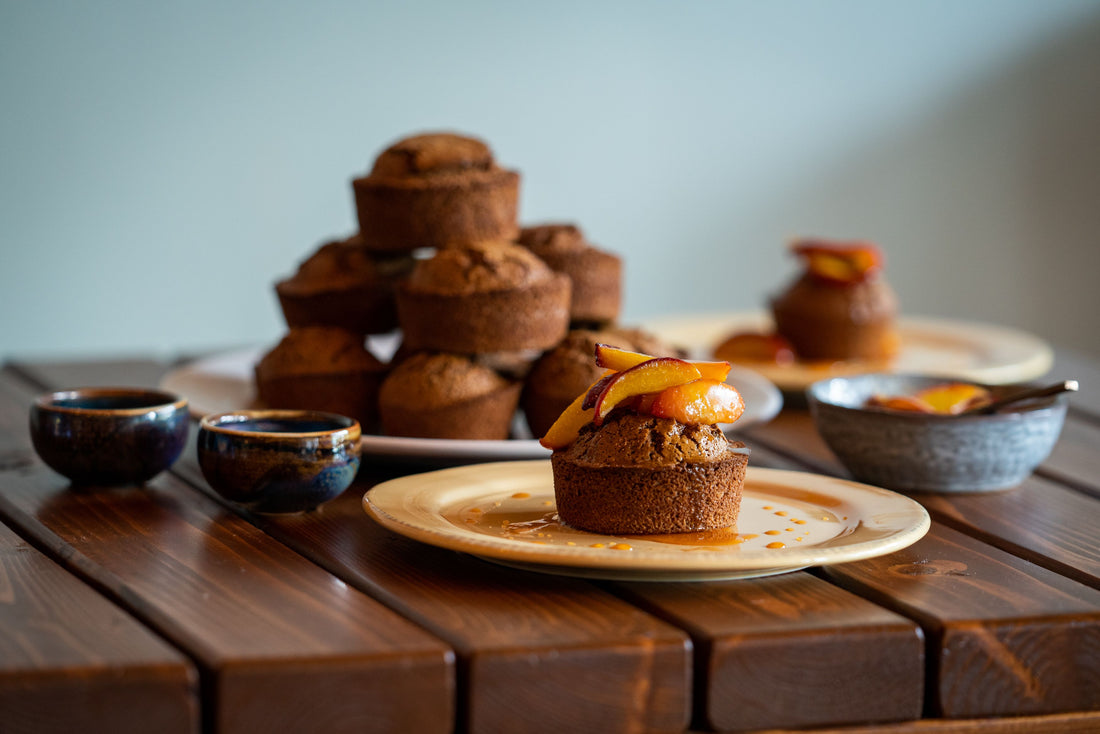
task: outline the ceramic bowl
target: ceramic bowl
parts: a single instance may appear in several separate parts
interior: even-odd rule
[[[198,460],[204,476],[212,488],[223,497],[253,511],[267,513],[284,513],[310,510],[340,494],[352,483],[360,463],[360,424],[353,419],[331,413],[291,410],[244,410],[206,416],[201,420],[198,441]]]
[[[1065,396],[1042,399],[988,415],[951,416],[885,410],[862,407],[872,395],[906,395],[950,380],[940,377],[876,373],[823,380],[808,387],[807,398],[816,427],[828,445],[857,481],[902,491],[975,492],[1007,489],[1019,485],[1050,453],[1061,432],[1066,412]],[[1017,388],[1013,386],[988,386],[994,397]]]
[[[189,412],[186,400],[170,393],[152,389],[121,387],[98,387],[57,391],[38,396],[31,407],[29,419],[32,442],[37,453],[47,465],[77,485],[107,486],[143,483],[172,466],[183,451],[189,430]]]

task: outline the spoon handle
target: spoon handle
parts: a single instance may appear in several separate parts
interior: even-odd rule
[[[1006,406],[1020,401],[1051,396],[1064,392],[1073,392],[1078,390],[1078,382],[1074,380],[1065,380],[1065,381],[1045,386],[1028,388],[1004,396],[968,412],[979,414],[987,414],[992,413]]]

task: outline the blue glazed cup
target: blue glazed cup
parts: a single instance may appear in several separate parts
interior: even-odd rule
[[[189,413],[186,400],[170,393],[151,389],[122,387],[96,387],[58,391],[38,396],[31,407],[29,419],[32,442],[37,453],[47,465],[72,481],[74,485],[111,486],[143,483],[172,466],[186,446],[189,427]]]
[[[261,513],[289,513],[310,510],[342,493],[353,481],[360,463],[360,424],[353,419],[335,414],[294,410],[242,410],[203,417],[198,438],[198,460],[205,479],[220,496],[245,508]]]

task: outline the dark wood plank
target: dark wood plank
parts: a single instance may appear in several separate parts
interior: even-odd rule
[[[927,493],[911,493],[913,497],[923,504],[937,520],[997,547],[1094,588],[1100,589],[1100,530],[1100,500],[1038,477],[1033,477],[1016,489],[1000,492],[952,495]]]
[[[889,556],[824,568],[826,578],[919,622],[928,638],[929,678],[927,686],[931,711],[946,718],[1070,712],[1100,709],[1100,592],[1017,558],[936,523],[930,534],[916,544]]]
[[[1100,431],[1087,422],[1070,417],[1062,437],[1051,456],[1039,471],[1016,488],[1001,492],[947,494],[923,492],[909,493],[924,505],[937,520],[1021,557],[1096,588],[1100,588],[1100,546],[1095,541],[1100,523],[1100,503],[1087,492],[1076,491],[1087,481],[1100,485]],[[808,412],[785,413],[775,424],[754,429],[747,438],[751,443],[776,448],[785,455],[801,453],[810,468],[847,478],[848,473],[834,457],[816,431]],[[753,449],[764,456],[772,456],[767,450]],[[1061,477],[1063,482],[1051,481],[1048,477]]]
[[[1083,734],[1100,731],[1100,712],[1079,712],[1074,713],[1039,716],[1022,716],[991,718],[945,719],[930,719],[901,723],[821,729],[814,729],[813,734],[1056,734]],[[805,733],[805,729],[769,729],[755,734],[794,734]]]
[[[451,731],[454,718],[454,675],[451,650],[445,644],[242,521],[171,475],[162,475],[144,487],[74,492],[65,481],[32,458],[25,420],[31,392],[7,374],[0,374],[0,451],[17,467],[0,473],[0,518],[190,655],[200,665],[205,723],[219,732],[292,731]]]
[[[449,640],[460,651],[464,720],[471,731],[539,731],[598,727],[607,731],[678,731],[686,725],[690,711],[690,653],[687,636],[584,582],[553,580],[487,567],[482,562],[456,557],[462,572],[453,569],[433,592],[410,600],[407,584],[424,570],[418,566],[449,567],[430,555],[452,556],[395,537],[373,524],[360,509],[359,500],[366,486],[350,489],[341,523],[341,533],[375,537],[375,545],[353,557],[335,561],[316,536],[306,540],[278,531],[280,523],[297,529],[296,519],[250,518],[265,530],[325,563],[332,571]],[[25,367],[26,374],[48,381],[83,380],[111,382],[110,365],[38,365]],[[339,501],[306,518],[302,527],[311,531],[318,520],[338,519]],[[180,464],[182,475],[206,489],[190,450]],[[158,364],[146,368],[146,382],[159,380]],[[128,366],[132,381],[142,382],[141,366]],[[366,573],[374,566],[393,566],[397,573]],[[490,590],[500,596],[491,606],[482,604]],[[448,608],[466,608],[465,618],[455,618]],[[397,555],[385,555],[395,542],[400,549]],[[416,561],[419,554],[428,554],[428,560]],[[349,573],[348,563],[358,567]]]
[[[193,665],[185,657],[96,592],[29,545],[4,525],[0,525],[0,730],[10,734],[85,731],[190,733],[199,731],[198,677]]]
[[[825,474],[847,477],[848,473],[834,456],[815,429],[810,414],[803,410],[785,410],[769,423],[751,427],[744,432],[745,440],[752,445],[758,445],[797,463],[803,468]]]
[[[899,721],[919,718],[923,707],[924,638],[917,624],[804,572],[782,576],[725,583],[657,584],[615,584],[619,594],[690,632],[696,649],[696,725],[718,729],[744,730],[765,727],[816,727],[861,721]]]
[[[250,520],[281,541],[453,644],[459,659],[460,731],[485,732],[599,731],[603,732],[682,731],[690,719],[691,649],[688,635],[585,581],[513,570],[468,556],[420,544],[387,531],[372,521],[362,509],[361,498],[373,479],[382,478],[368,467],[349,491],[310,514],[287,517],[253,516]],[[188,458],[179,469],[198,484],[202,482],[197,466]]]
[[[1059,440],[1048,459],[1041,464],[1038,471],[1040,475],[1085,491],[1096,497],[1100,497],[1100,424],[1080,420],[1070,416],[1066,422]]]

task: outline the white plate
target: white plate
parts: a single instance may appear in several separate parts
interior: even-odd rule
[[[215,355],[192,362],[171,371],[161,380],[161,388],[187,398],[193,414],[202,415],[250,407],[254,400],[253,367],[263,354],[264,349],[254,348]],[[546,458],[550,452],[533,439],[523,438],[501,441],[410,438],[363,434],[361,445],[364,454],[390,458],[453,461],[490,461]],[[762,376],[746,368],[734,367],[726,380],[742,393],[746,407],[740,419],[727,428],[738,429],[771,420],[782,408],[782,398],[778,389]],[[376,353],[385,353],[384,345]]]
[[[751,366],[784,391],[801,391],[816,381],[830,377],[878,371],[935,375],[989,384],[1005,384],[1035,379],[1048,373],[1053,361],[1053,353],[1049,344],[1030,334],[1001,326],[930,318],[906,317],[899,319],[898,330],[901,344],[898,356],[888,364],[863,362],[799,363],[787,366],[764,364]],[[647,323],[645,328],[669,343],[687,349],[693,358],[711,358],[715,347],[731,334],[740,331],[767,331],[773,328],[771,317],[763,312],[688,315],[664,318]]]
[[[810,473],[749,468],[736,533],[686,534],[671,536],[606,536],[572,529],[555,522],[553,484],[550,461],[523,461],[460,467],[408,476],[379,484],[367,492],[362,502],[367,513],[390,530],[428,544],[475,555],[498,563],[548,573],[605,579],[661,581],[714,580],[757,577],[789,572],[810,566],[846,562],[890,553],[914,543],[929,530],[929,514],[914,500],[880,488]]]

